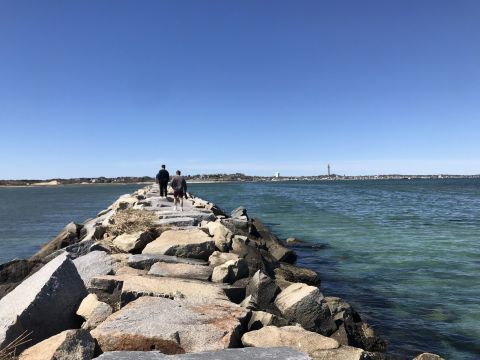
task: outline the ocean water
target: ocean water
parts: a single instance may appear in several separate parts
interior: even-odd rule
[[[437,353],[448,359],[480,359],[480,180],[443,180],[430,180],[314,182],[203,184],[190,185],[191,190],[200,196],[210,200],[229,211],[240,205],[246,206],[250,214],[260,217],[281,238],[293,236],[308,242],[324,244],[322,249],[297,250],[300,256],[299,264],[313,268],[321,274],[323,294],[340,296],[350,302],[375,329],[389,341],[389,351],[405,359],[424,351]]]
[[[72,221],[82,224],[86,219],[94,217],[101,210],[107,207],[121,195],[134,192],[143,185],[136,184],[120,185],[100,184],[98,185],[75,185],[52,187],[0,187],[0,264],[15,258],[26,258],[32,255],[46,242],[57,235],[64,227],[68,223]]]
[[[389,341],[389,351],[405,359],[424,351],[436,352],[447,359],[480,359],[480,180],[441,180],[257,183],[193,184],[188,188],[199,196],[214,202],[228,211],[240,205],[247,207],[249,214],[260,218],[281,238],[293,236],[310,243],[323,244],[321,249],[298,249],[299,265],[311,267],[321,274],[323,294],[342,297],[352,304],[375,329]],[[54,236],[70,221],[82,222],[113,202],[119,195],[135,191],[140,185],[82,185],[47,188],[0,188],[0,263],[15,257],[29,257],[45,242]]]

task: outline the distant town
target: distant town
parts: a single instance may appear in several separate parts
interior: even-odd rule
[[[404,180],[427,179],[467,179],[480,178],[480,174],[474,175],[456,175],[448,174],[426,175],[407,175],[401,174],[369,175],[353,176],[330,174],[311,176],[282,176],[278,172],[270,176],[256,176],[246,175],[242,173],[226,174],[208,174],[186,175],[186,180],[190,182],[268,182],[291,181],[331,181],[354,180]],[[150,183],[155,181],[154,177],[146,176],[141,177],[106,177],[84,178],[74,178],[66,179],[58,178],[43,180],[22,179],[18,180],[0,180],[0,186],[49,186],[79,184],[117,184]]]

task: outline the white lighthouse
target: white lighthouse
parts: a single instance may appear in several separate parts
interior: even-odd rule
[[[280,177],[280,173],[279,172],[275,172],[275,178],[279,178]]]

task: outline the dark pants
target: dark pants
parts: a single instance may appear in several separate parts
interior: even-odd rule
[[[167,187],[168,183],[164,183],[160,182],[159,185],[160,191],[160,195],[161,197],[164,196],[166,197],[167,195]]]

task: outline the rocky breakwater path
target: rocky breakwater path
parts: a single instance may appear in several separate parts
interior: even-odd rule
[[[70,224],[54,239],[28,260],[15,260],[0,267],[0,359],[17,357],[23,360],[94,359],[303,359],[385,359],[386,344],[349,304],[337,297],[324,296],[320,290],[320,279],[314,271],[295,266],[296,254],[280,241],[257,219],[250,219],[245,208],[237,208],[229,217],[213,204],[193,196],[185,202],[184,211],[174,211],[171,196],[161,200],[156,186],[148,186],[130,195],[122,196],[111,206],[83,224]],[[435,355],[423,354],[421,359],[436,359]]]

